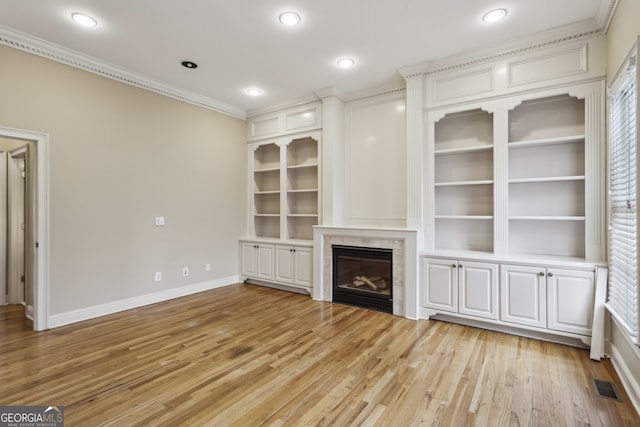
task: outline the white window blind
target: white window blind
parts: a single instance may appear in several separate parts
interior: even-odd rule
[[[637,130],[638,106],[636,54],[632,54],[625,63],[625,69],[620,72],[610,90],[609,99],[609,276],[607,306],[610,312],[632,337],[634,342],[639,343],[639,321],[638,314],[640,305],[637,274],[638,270],[638,209],[637,202],[638,134]]]

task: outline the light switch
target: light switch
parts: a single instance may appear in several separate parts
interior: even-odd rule
[[[155,220],[155,225],[158,226],[164,226],[165,224],[165,218],[163,217],[156,217]]]

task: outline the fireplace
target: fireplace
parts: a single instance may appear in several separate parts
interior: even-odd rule
[[[393,313],[393,275],[392,250],[383,248],[373,248],[337,245],[332,245],[333,297],[333,301],[386,312]]]

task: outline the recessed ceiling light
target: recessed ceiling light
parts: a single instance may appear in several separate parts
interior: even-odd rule
[[[189,69],[194,69],[198,67],[199,66],[195,63],[191,61],[183,61],[182,60],[181,65]]]
[[[73,13],[71,16],[74,21],[79,24],[86,27],[93,27],[97,25],[97,21],[93,18],[87,15],[79,13]]]
[[[355,65],[355,61],[354,59],[345,57],[346,58],[341,58],[337,61],[337,65],[342,68],[350,68],[354,66]]]
[[[301,19],[300,15],[294,12],[289,11],[282,13],[279,17],[279,21],[283,24],[287,26],[294,26],[300,23]]]
[[[501,20],[502,19],[506,16],[507,12],[507,10],[503,8],[498,8],[500,9],[495,9],[488,12],[484,14],[482,18],[484,22],[489,23],[494,23]]]
[[[251,96],[255,97],[259,96],[263,94],[263,91],[257,88],[249,88],[245,90],[245,93]]]

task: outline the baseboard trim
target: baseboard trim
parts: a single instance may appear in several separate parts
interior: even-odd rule
[[[640,385],[636,380],[620,351],[616,347],[613,343],[609,342],[610,357],[614,368],[620,379],[625,390],[638,414],[640,414]]]
[[[540,330],[533,327],[503,324],[489,319],[483,320],[461,315],[449,315],[442,312],[436,312],[421,307],[419,310],[419,319],[427,319],[443,321],[504,333],[529,338],[581,348],[589,348],[589,344],[590,337],[576,335],[554,331]]]
[[[311,291],[306,288],[301,288],[296,286],[292,286],[271,282],[264,281],[253,279],[247,279],[243,282],[276,289],[281,290],[307,295],[311,296]]]
[[[119,312],[136,308],[202,292],[231,285],[241,282],[239,275],[229,277],[166,290],[158,292],[100,305],[66,312],[49,316],[48,323],[49,328],[51,329]]]

